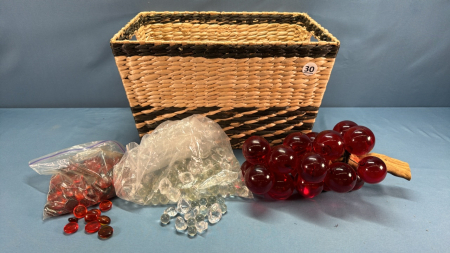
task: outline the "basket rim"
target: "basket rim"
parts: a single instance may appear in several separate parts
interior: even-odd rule
[[[171,12],[167,11],[163,12],[150,11],[152,12],[140,12],[112,37],[109,44],[128,44],[143,45],[147,44],[160,45],[173,45],[177,44],[188,45],[287,45],[314,45],[318,46],[323,45],[333,45],[340,46],[340,41],[307,14],[298,12],[233,12],[199,11]],[[186,14],[196,14],[203,15],[207,14],[212,15],[275,15],[281,15],[302,16],[308,20],[314,27],[320,31],[322,35],[329,37],[332,41],[296,41],[292,42],[272,41],[267,41],[263,42],[259,41],[232,42],[216,41],[191,41],[187,40],[179,41],[155,40],[141,41],[125,39],[120,39],[126,32],[129,29],[134,25],[140,26],[138,23],[140,19],[145,16],[160,15],[163,14],[167,15]],[[317,35],[311,32],[312,35],[317,38]]]

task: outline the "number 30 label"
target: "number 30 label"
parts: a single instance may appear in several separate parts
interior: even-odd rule
[[[317,71],[317,66],[314,62],[310,62],[308,63],[304,66],[302,72],[303,70],[303,74],[307,76],[314,75]]]

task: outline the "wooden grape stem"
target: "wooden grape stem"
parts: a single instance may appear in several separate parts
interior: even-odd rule
[[[382,154],[372,153],[367,154],[362,156],[358,156],[351,154],[347,163],[351,166],[356,169],[358,165],[358,162],[363,158],[367,156],[374,156],[380,158],[386,165],[388,173],[392,174],[392,175],[406,179],[409,181],[411,180],[411,171],[408,163],[387,156]]]

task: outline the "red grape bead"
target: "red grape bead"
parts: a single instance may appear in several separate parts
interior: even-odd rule
[[[284,140],[283,144],[292,148],[298,157],[299,157],[312,150],[312,142],[308,136],[300,132],[296,132],[288,135]]]
[[[271,172],[265,167],[261,165],[254,165],[249,169],[247,171],[245,177],[245,183],[249,190],[256,194],[264,194],[268,192],[272,187],[274,183],[274,176],[272,172]]]
[[[98,231],[100,229],[101,225],[97,220],[89,222],[85,226],[85,231],[88,233],[94,233]]]
[[[99,215],[94,211],[88,211],[85,216],[85,222],[97,221],[96,220],[98,219]]]
[[[296,156],[294,150],[288,146],[283,145],[279,145],[272,148],[270,156],[269,167],[272,171],[276,173],[280,173],[284,174],[292,172],[296,168],[297,162]]]
[[[252,166],[252,164],[246,161],[241,165],[241,171],[243,176],[245,176],[245,172]]]
[[[294,182],[290,175],[280,174],[274,174],[275,178],[274,184],[268,193],[269,196],[274,199],[279,200],[284,200],[290,197],[292,194],[294,190]]]
[[[359,161],[357,170],[359,175],[363,181],[371,184],[375,184],[380,182],[384,180],[387,174],[387,168],[385,164],[380,158],[372,156],[368,156],[366,157],[365,157]]]
[[[299,168],[300,173],[300,177],[304,180],[309,183],[318,183],[322,182],[325,178],[328,168],[328,161],[320,155],[312,152],[304,155],[301,161],[301,164]]]
[[[64,232],[67,234],[72,234],[76,232],[77,232],[79,226],[77,222],[70,222],[64,226]]]
[[[81,219],[79,218],[84,218],[87,212],[87,208],[83,205],[78,205],[73,209],[73,213],[75,217]]]
[[[98,235],[100,239],[106,239],[110,238],[113,234],[113,228],[109,226],[102,226],[98,232]]]
[[[311,142],[315,142],[314,141],[318,134],[317,132],[312,132],[305,134],[310,138]]]
[[[256,136],[251,136],[244,142],[242,150],[244,156],[249,163],[254,164],[266,164],[270,155],[270,151],[271,151],[269,143],[262,137]]]
[[[300,177],[299,176],[297,183],[297,189],[298,191],[303,197],[308,198],[313,198],[321,193],[323,190],[324,183],[323,182],[315,183],[309,183],[305,181]]]
[[[359,156],[364,155],[370,152],[373,148],[375,144],[375,137],[373,133],[369,128],[362,126],[356,126],[347,130],[344,136],[345,149],[352,154]]]
[[[112,203],[110,200],[106,200],[102,201],[99,205],[99,209],[104,212],[107,211],[111,209],[113,204]]]
[[[355,122],[347,120],[345,120],[338,123],[334,126],[333,130],[339,132],[343,137],[345,133],[350,127],[357,126],[357,124]]]
[[[353,189],[351,190],[354,191],[358,190],[363,187],[364,183],[364,182],[360,177],[358,174],[357,177],[356,183]]]
[[[340,157],[344,152],[344,142],[341,135],[337,132],[332,130],[325,130],[318,134],[313,144],[314,152],[319,154],[325,158],[329,160],[334,160]]]
[[[329,188],[333,191],[337,192],[342,193],[348,192],[353,189],[356,183],[357,174],[351,166],[345,163],[339,162],[335,162],[329,166],[329,170],[325,179],[325,182]]]

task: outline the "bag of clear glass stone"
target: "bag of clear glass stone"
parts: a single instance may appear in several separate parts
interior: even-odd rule
[[[218,124],[205,116],[193,115],[178,121],[166,121],[158,126],[154,131],[143,136],[140,145],[136,143],[129,143],[123,158],[114,168],[114,184],[117,196],[123,199],[142,205],[165,205],[169,203],[176,203],[183,196],[190,200],[198,199],[203,196],[220,195],[224,197],[233,196],[252,198],[252,195],[242,181],[242,176],[239,163],[233,153],[228,137]]]
[[[43,219],[72,212],[75,206],[81,204],[87,207],[95,204],[103,200],[111,198],[115,196],[115,192],[112,181],[113,177],[113,167],[121,158],[125,149],[120,143],[113,141],[95,141],[74,146],[47,155],[33,160],[29,162],[29,166],[38,173],[42,175],[52,175],[50,182],[47,198],[47,202],[44,208]]]

